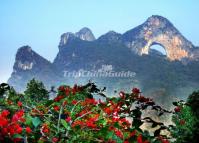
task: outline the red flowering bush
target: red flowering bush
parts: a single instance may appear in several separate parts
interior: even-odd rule
[[[7,110],[2,110],[1,114],[0,115],[0,141],[4,141],[8,139],[10,141],[16,142],[21,141],[23,137],[21,136],[28,136],[30,135],[32,131],[30,127],[26,125],[25,121],[26,121],[24,117],[24,112],[23,110],[19,110],[12,115],[14,116],[10,116],[10,112]]]
[[[165,113],[172,113],[156,105],[152,99],[142,96],[140,90],[136,88],[132,89],[132,93],[128,94],[122,91],[121,91],[117,97],[110,98],[106,96],[92,83],[88,83],[86,86],[80,86],[74,85],[74,87],[65,86],[65,85],[59,87],[56,96],[53,100],[48,100],[40,101],[30,97],[25,94],[18,94],[11,89],[9,89],[6,96],[1,96],[0,127],[0,142],[38,142],[42,143],[44,142],[48,143],[63,142],[80,142],[78,141],[89,143],[89,142],[126,143],[133,143],[131,142],[144,143],[155,142],[164,143],[169,142],[166,136],[162,136],[160,132],[163,129],[168,129],[170,128],[161,123],[157,133],[151,136],[148,131],[141,131],[140,126],[144,123],[153,123],[152,126],[155,127],[160,124],[149,117],[142,118],[142,111],[151,108],[151,110],[155,110],[161,115]],[[92,96],[101,95],[101,99],[97,100]],[[180,124],[184,124],[183,120]],[[179,113],[179,110],[175,111]]]
[[[189,103],[187,103],[183,101],[178,101],[180,102],[176,102],[172,103],[176,106],[174,109],[174,114],[172,119],[175,124],[170,131],[171,131],[172,136],[175,138],[175,142],[180,143],[188,142],[197,143],[199,138],[198,134],[199,134],[198,126],[199,124],[198,116],[195,115],[191,107],[192,105],[190,107]],[[196,102],[195,100],[194,102]]]

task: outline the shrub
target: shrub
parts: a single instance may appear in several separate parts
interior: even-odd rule
[[[142,96],[140,90],[136,88],[132,89],[132,93],[126,93],[121,91],[117,97],[108,97],[102,93],[102,91],[96,87],[95,83],[89,83],[83,86],[79,86],[75,85],[71,87],[63,85],[58,88],[57,95],[53,100],[43,100],[47,97],[45,89],[40,90],[43,85],[33,79],[28,85],[28,87],[24,94],[17,94],[16,92],[12,92],[8,88],[8,97],[1,100],[0,125],[0,137],[1,142],[38,142],[42,143],[67,142],[84,142],[88,143],[90,142],[129,143],[133,142],[144,143],[153,142],[157,143],[161,142],[165,143],[169,142],[166,136],[161,136],[161,130],[169,130],[169,128],[162,123],[154,120],[150,117],[143,118],[142,111],[150,108],[158,112],[159,116],[166,113],[172,113],[166,110],[155,104],[155,103],[152,99]],[[148,123],[152,124],[152,127],[157,127],[154,135],[150,135],[148,131],[141,131],[140,126],[144,123]],[[102,97],[98,100],[92,97],[99,94]]]

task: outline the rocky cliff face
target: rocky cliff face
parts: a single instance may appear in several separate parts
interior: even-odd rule
[[[61,39],[59,45],[59,47],[61,47],[65,45],[71,41],[75,39],[79,39],[85,41],[94,41],[95,39],[95,38],[92,32],[89,28],[85,27],[83,28],[78,32],[74,33],[68,32],[61,35]]]
[[[180,32],[175,28],[171,22],[169,22],[166,18],[159,16],[156,15],[149,17],[146,22],[145,22],[141,25],[131,30],[130,30],[123,34],[123,40],[127,47],[131,48],[134,52],[140,54],[138,55],[148,54],[151,45],[158,44],[164,47],[166,51],[168,59],[173,60],[180,60],[184,58],[190,58],[194,55],[191,51],[194,47],[192,43],[182,36]]]
[[[98,41],[108,43],[115,43],[113,42],[117,43],[121,42],[121,40],[122,34],[118,33],[114,31],[111,31],[107,32],[107,33],[103,35],[98,38]]]
[[[87,41],[94,41],[95,39],[95,37],[90,29],[86,27],[85,27],[83,28],[79,31],[80,32],[75,33],[76,37],[77,37],[82,40]]]
[[[40,80],[44,82],[47,86],[54,82],[56,83],[56,79],[58,79],[59,80],[57,72],[55,67],[48,61],[32,50],[30,46],[24,46],[20,48],[19,48],[16,55],[15,62],[13,67],[13,71],[11,76],[8,81],[8,83],[9,83],[15,87],[15,89],[20,91],[23,90],[27,82],[33,78],[39,79]]]
[[[38,70],[44,66],[48,65],[52,64],[51,63],[42,57],[32,50],[30,46],[24,46],[20,48],[19,48],[17,52],[15,60],[14,69],[16,71],[26,71],[31,70],[35,69],[33,70]]]

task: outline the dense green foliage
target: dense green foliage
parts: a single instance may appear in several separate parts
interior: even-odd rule
[[[62,85],[57,89],[55,98],[51,100],[47,100],[49,94],[42,82],[32,79],[27,85],[27,90],[22,94],[16,93],[15,90],[6,84],[0,84],[0,141],[5,143],[10,142],[14,142],[18,143],[25,142],[53,143],[57,142],[62,143],[66,142],[70,143],[75,142],[90,143],[97,142],[120,143],[166,143],[173,142],[180,143],[197,142],[199,133],[198,128],[199,123],[198,116],[198,92],[195,92],[189,96],[187,102],[181,101],[172,103],[177,107],[172,111],[168,111],[157,105],[152,99],[144,97],[138,88],[133,88],[131,93],[126,93],[122,91],[115,97],[109,97],[103,94],[103,90],[98,89],[96,85],[92,83],[89,83],[83,86],[74,85],[73,87]],[[172,118],[174,125],[165,125],[161,120],[157,121],[152,116],[142,116],[145,111],[149,112],[155,111],[159,117],[165,114],[173,114],[173,118]],[[147,128],[143,130],[141,127],[144,124],[148,124],[150,128]],[[99,101],[94,98],[96,95],[100,96]],[[162,134],[166,131],[171,134],[166,135]],[[149,129],[155,129],[153,133]]]
[[[30,99],[35,101],[38,102],[46,100],[49,98],[48,92],[43,83],[39,81],[38,81],[33,78],[32,81],[31,79],[27,85],[27,87],[25,91],[24,92],[26,96],[30,98]]]
[[[188,97],[187,102],[179,101],[181,102],[176,102],[173,104],[177,107],[175,108],[177,112],[173,117],[173,120],[176,126],[172,133],[175,138],[177,143],[189,143],[187,142],[197,143],[199,139],[199,100],[199,91],[195,91]]]

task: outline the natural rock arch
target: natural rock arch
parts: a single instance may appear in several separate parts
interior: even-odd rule
[[[160,35],[151,39],[148,39],[148,41],[144,47],[140,49],[139,53],[140,55],[144,54],[148,54],[149,52],[150,47],[153,45],[157,44],[163,47],[165,50],[167,58],[171,60],[177,60],[188,57],[189,55],[189,51],[185,49],[182,48],[181,44],[181,40],[177,37],[174,36],[172,39],[168,38],[168,36],[166,35]]]
[[[164,55],[167,55],[167,53],[164,46],[158,43],[153,42],[155,43],[151,44],[150,48],[149,49],[149,50],[153,50],[153,49],[158,51],[159,52]]]
[[[145,22],[141,25],[133,29],[126,32],[123,36],[123,40],[126,46],[130,48],[136,53],[140,55],[147,54],[149,53],[149,50],[151,46],[155,43],[160,45],[165,48],[167,58],[170,60],[180,60],[184,58],[189,58],[193,57],[192,50],[194,48],[193,44],[184,37],[182,35],[173,25],[173,24],[169,22],[166,18],[159,16],[154,15],[156,16],[154,16],[149,17],[146,22]]]

